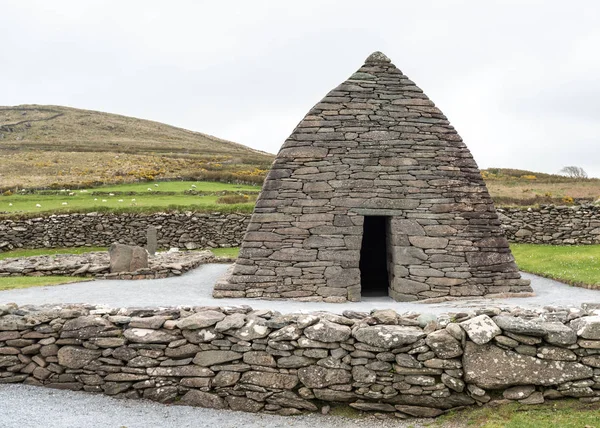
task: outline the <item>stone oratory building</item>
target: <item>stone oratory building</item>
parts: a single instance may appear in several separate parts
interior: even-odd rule
[[[332,302],[359,301],[364,296],[389,296],[398,301],[413,301],[431,298],[470,296],[488,296],[503,293],[531,293],[530,282],[521,278],[480,171],[469,150],[446,117],[423,92],[382,53],[374,52],[356,73],[329,93],[309,111],[282,146],[267,177],[252,216],[236,263],[230,276],[216,284],[213,296],[293,299]]]

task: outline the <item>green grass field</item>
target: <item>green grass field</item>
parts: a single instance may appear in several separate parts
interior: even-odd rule
[[[211,250],[215,256],[220,257],[237,258],[239,251],[239,247],[234,247],[230,248],[215,248]]]
[[[234,192],[244,194],[255,195],[261,188],[257,186],[195,181],[179,181],[172,182],[127,184],[67,191],[56,194],[40,194],[36,193],[19,195],[0,196],[0,213],[11,215],[39,213],[58,213],[99,211],[104,212],[154,212],[164,210],[191,210],[205,212],[213,211],[232,212],[251,212],[254,205],[252,197],[248,203],[228,204],[217,203],[217,199],[221,196],[218,192]],[[206,195],[194,195],[184,194],[184,190],[193,190],[213,193]],[[135,195],[123,195],[116,192],[135,192]],[[92,195],[95,191],[109,194]],[[176,192],[173,194],[164,194],[160,192]],[[111,196],[111,191],[116,194]]]
[[[0,291],[13,289],[35,287],[56,285],[74,282],[86,281],[87,280],[78,277],[60,276],[47,276],[37,277],[26,276],[22,277],[0,277]]]
[[[111,192],[115,191],[122,192],[129,192],[148,193],[150,188],[152,192],[183,192],[186,190],[195,190],[201,192],[215,192],[228,191],[251,192],[259,192],[261,187],[259,186],[222,183],[218,182],[198,181],[168,181],[163,182],[154,182],[136,183],[98,187],[89,189],[88,192],[96,191],[107,192]]]
[[[557,280],[574,285],[585,285],[595,288],[600,288],[600,245],[578,246],[560,246],[525,244],[511,244],[511,249],[518,265],[521,270]]]
[[[451,426],[455,427],[502,428],[600,428],[600,403],[582,403],[577,400],[570,399],[547,403],[540,405],[525,405],[514,403],[497,407],[484,407],[452,412],[435,420],[432,426],[439,427]]]
[[[47,248],[33,249],[19,249],[0,253],[0,260],[8,258],[27,257],[43,255],[70,254],[81,254],[89,252],[98,251],[105,251],[108,249],[104,247],[76,247],[72,248],[53,248],[45,249]]]

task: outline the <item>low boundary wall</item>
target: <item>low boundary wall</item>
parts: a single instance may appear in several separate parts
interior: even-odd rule
[[[575,206],[555,206],[549,205],[538,208],[522,209],[498,209],[499,216],[509,242],[540,244],[561,245],[581,245],[600,244],[600,206],[591,205]]]
[[[148,227],[154,225],[157,229],[159,250],[174,247],[192,249],[212,247],[231,247],[240,246],[251,214],[244,213],[229,214],[217,213],[167,213],[145,214],[115,214],[90,213],[57,215],[23,220],[0,220],[0,252],[22,247],[27,248],[97,246],[108,246],[114,242],[145,246]],[[600,244],[600,207],[592,205],[571,207],[545,206],[533,209],[499,209],[498,213],[509,242],[561,245],[579,245]]]
[[[198,213],[115,214],[93,213],[55,215],[23,220],[0,220],[0,252],[16,248],[42,248],[96,246],[109,246],[115,242],[124,244],[145,246],[147,241],[147,231],[150,226],[157,227],[158,249],[168,249],[173,247],[190,249],[240,246],[250,214]]]
[[[400,315],[390,309],[369,313],[346,312],[342,315],[319,313],[282,315],[268,310],[253,310],[248,307],[232,308],[111,309],[90,306],[20,307],[0,304],[0,383],[18,383],[92,392],[127,398],[144,398],[156,401],[214,408],[293,415],[336,403],[345,403],[357,409],[404,417],[435,417],[450,409],[496,401],[516,400],[528,404],[537,404],[547,400],[573,396],[587,402],[600,401],[600,305],[589,305],[580,309],[555,309],[537,312],[506,312],[493,308],[476,313],[443,315],[434,320],[426,316]]]

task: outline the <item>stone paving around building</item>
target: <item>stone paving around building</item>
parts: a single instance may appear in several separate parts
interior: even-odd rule
[[[83,303],[98,304],[113,307],[165,307],[183,305],[208,306],[230,306],[249,305],[256,309],[274,309],[283,313],[319,311],[329,311],[335,313],[351,310],[368,312],[374,309],[393,309],[400,313],[410,311],[435,314],[460,310],[466,310],[494,306],[518,306],[526,308],[542,308],[546,305],[579,307],[583,303],[600,302],[600,291],[583,289],[570,286],[534,275],[523,273],[523,278],[530,279],[536,295],[534,297],[497,299],[476,298],[431,304],[408,302],[396,302],[388,297],[366,298],[360,302],[340,303],[285,301],[275,301],[256,299],[214,299],[211,295],[213,286],[226,272],[230,266],[225,264],[206,264],[181,276],[154,280],[101,280],[52,286],[0,291],[0,303],[14,302],[20,305],[28,304],[67,303]]]
[[[203,264],[218,261],[210,251],[189,251],[161,252],[148,256],[148,267],[138,269],[132,272],[111,272],[110,260],[108,251],[77,254],[67,254],[45,255],[27,257],[11,258],[0,260],[0,277],[15,276],[72,276],[91,277],[109,279],[144,279],[165,278],[180,275]]]

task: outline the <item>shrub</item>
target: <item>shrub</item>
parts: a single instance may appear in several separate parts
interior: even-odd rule
[[[569,196],[565,196],[562,200],[564,204],[570,205],[574,204],[574,200],[573,198]]]
[[[534,175],[524,175],[522,176],[521,177],[521,178],[529,180],[535,180],[538,178]]]
[[[7,190],[3,192],[2,195],[5,196],[9,196],[13,195],[13,192],[11,190]]]

